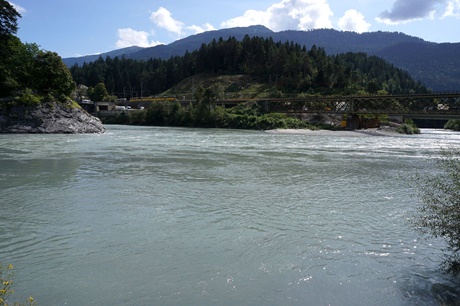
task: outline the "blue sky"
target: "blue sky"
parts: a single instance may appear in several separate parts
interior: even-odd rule
[[[18,36],[24,42],[35,42],[43,49],[57,52],[63,57],[69,57],[100,53],[134,45],[145,47],[170,43],[178,39],[204,31],[240,26],[262,24],[275,31],[291,29],[304,30],[319,28],[333,28],[339,30],[362,32],[382,31],[401,32],[433,42],[460,42],[460,0],[273,0],[211,0],[198,1],[182,0],[169,1],[163,0],[131,0],[127,1],[111,0],[16,0],[10,1],[22,15],[19,24]]]

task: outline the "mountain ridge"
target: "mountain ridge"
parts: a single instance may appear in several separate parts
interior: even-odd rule
[[[137,60],[147,60],[151,58],[167,59],[173,56],[181,56],[187,52],[192,52],[200,48],[203,43],[207,44],[221,38],[225,40],[232,36],[241,41],[247,34],[250,38],[256,36],[283,42],[289,41],[303,45],[308,49],[314,45],[323,48],[329,54],[336,54],[350,52],[363,52],[380,57],[392,64],[409,72],[414,78],[419,80],[435,91],[447,91],[460,90],[460,67],[460,47],[460,43],[437,43],[431,42],[399,32],[381,32],[383,31],[360,33],[329,29],[320,29],[304,31],[290,30],[275,32],[263,26],[240,27],[210,31],[192,35],[169,44],[146,48],[134,47],[116,50],[98,55],[74,58],[68,58],[62,59],[67,66],[81,65],[85,62],[96,61],[100,56],[105,57],[123,56]]]

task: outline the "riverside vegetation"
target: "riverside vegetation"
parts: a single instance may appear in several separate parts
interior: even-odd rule
[[[41,50],[36,44],[30,43],[24,44],[15,35],[18,29],[17,20],[21,16],[8,1],[0,0],[0,61],[0,132],[54,133],[103,132],[104,128],[98,119],[91,116],[82,110],[79,106],[70,99],[70,94],[75,90],[75,83],[69,71],[58,54],[54,52]]]
[[[451,119],[445,124],[444,128],[456,131],[460,131],[460,120],[456,119]]]
[[[445,240],[447,244],[445,251],[445,258],[442,266],[444,270],[455,275],[460,274],[460,177],[460,150],[457,148],[444,149],[440,158],[434,161],[436,172],[428,175],[418,175],[412,181],[415,185],[416,195],[421,199],[421,203],[418,208],[418,215],[412,221],[413,226],[422,233],[435,238],[439,237]]]
[[[252,93],[254,97],[300,96],[309,94],[322,95],[338,95],[424,93],[429,90],[422,84],[416,81],[405,71],[401,70],[379,58],[362,53],[348,53],[330,56],[323,48],[314,46],[309,50],[304,46],[290,42],[276,42],[269,38],[252,37],[246,36],[241,42],[230,36],[226,41],[222,38],[209,44],[203,44],[199,50],[172,57],[168,60],[154,59],[139,61],[123,58],[100,58],[94,62],[67,68],[56,53],[42,50],[35,44],[24,44],[14,35],[17,30],[17,20],[20,16],[6,0],[2,0],[2,26],[0,39],[3,47],[0,51],[0,82],[1,114],[9,117],[14,106],[35,106],[57,101],[61,107],[69,107],[70,96],[75,88],[75,83],[89,86],[89,93],[101,100],[110,100],[116,97],[128,97],[148,95],[152,96],[164,93],[192,97],[196,102],[185,108],[174,105],[153,105],[145,112],[117,118],[110,123],[116,123],[188,126],[268,129],[273,128],[311,128],[313,124],[278,114],[265,114],[251,104],[244,109],[238,108],[228,112],[212,105],[220,93],[236,95],[242,91],[244,86],[229,86],[220,90],[208,87],[198,91],[193,88],[180,92],[172,89],[183,80],[202,74],[209,74],[215,77],[226,75],[244,75],[263,80],[259,91]],[[99,95],[101,84],[106,91]],[[48,128],[41,128],[38,132],[48,131]]]
[[[407,94],[424,93],[430,91],[424,85],[416,81],[406,72],[377,57],[361,53],[350,53],[328,56],[323,48],[314,46],[309,50],[299,44],[275,42],[269,38],[252,37],[246,36],[241,42],[230,36],[226,41],[222,38],[209,44],[203,44],[200,49],[181,56],[174,56],[167,60],[155,59],[144,61],[122,58],[101,57],[94,62],[71,66],[70,70],[76,83],[89,86],[87,94],[92,99],[114,101],[116,97],[157,96],[194,100],[189,106],[183,107],[175,102],[163,102],[153,103],[147,110],[118,116],[104,122],[109,123],[205,127],[243,128],[251,129],[332,127],[320,121],[311,123],[301,119],[279,114],[265,114],[260,106],[250,103],[244,106],[229,110],[218,107],[215,102],[224,98],[237,98],[241,96],[255,98],[280,97],[294,97],[301,98],[310,95],[326,96],[331,95]],[[403,125],[401,132],[417,132],[409,125]],[[79,92],[80,97],[85,95]]]
[[[226,109],[215,105],[216,97],[211,88],[206,89],[200,88],[195,95],[195,102],[183,108],[178,101],[170,102],[154,102],[147,109],[119,114],[113,118],[103,119],[105,123],[162,126],[196,127],[219,128],[251,129],[262,130],[281,128],[310,129],[324,128],[333,129],[335,126],[318,122],[314,123],[309,122],[283,114],[277,113],[265,113],[262,106],[257,103],[248,103],[239,105],[230,109]]]
[[[2,46],[0,49],[0,96],[4,105],[4,101],[9,101],[19,103],[26,105],[35,105],[45,101],[58,101],[65,102],[75,88],[75,84],[69,71],[62,61],[58,54],[54,52],[41,50],[36,44],[24,44],[14,35],[17,30],[17,23],[16,19],[21,16],[11,6],[7,1],[1,0],[2,9],[1,12],[1,20],[8,19],[10,23],[1,22],[0,37],[0,42]]]
[[[32,297],[29,297],[24,303],[18,302],[9,303],[7,297],[14,293],[14,290],[12,289],[13,281],[12,279],[14,274],[13,271],[14,267],[10,264],[5,266],[0,262],[0,306],[25,306],[27,305],[32,306],[37,304]]]

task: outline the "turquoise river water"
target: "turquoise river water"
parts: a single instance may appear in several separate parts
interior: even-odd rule
[[[423,173],[434,170],[430,159],[439,155],[441,148],[460,146],[460,133],[426,130],[419,136],[370,136],[341,133],[330,135],[299,135],[235,130],[109,126],[106,134],[98,135],[0,135],[0,260],[3,264],[12,263],[15,268],[13,301],[33,296],[40,305],[439,305],[430,288],[436,282],[455,286],[449,277],[440,272],[442,241],[421,238],[409,224],[418,200],[405,182],[416,172]]]

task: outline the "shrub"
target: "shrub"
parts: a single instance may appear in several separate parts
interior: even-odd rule
[[[142,111],[138,111],[130,112],[129,115],[129,124],[138,125],[143,125],[145,124],[146,116],[146,111],[144,110],[140,110]]]
[[[256,123],[256,125],[257,129],[264,130],[280,128],[287,128],[285,120],[280,118],[277,118],[273,116],[264,115],[262,116],[257,118]]]
[[[444,128],[456,131],[460,131],[460,120],[456,119],[451,119],[445,124]]]
[[[427,234],[430,236],[443,238],[447,243],[445,258],[442,264],[444,270],[455,275],[460,274],[460,185],[460,150],[457,148],[449,150],[443,150],[440,158],[435,161],[436,172],[428,175],[419,175],[414,180],[417,185],[416,195],[420,198],[421,203],[417,209],[418,214],[411,223],[423,234]]]
[[[10,264],[4,267],[0,261],[0,306],[5,306],[12,305],[10,306],[36,305],[36,303],[31,296],[25,303],[15,302],[11,304],[7,302],[7,298],[15,291],[11,288],[13,284],[13,280],[12,279],[14,274],[13,271],[14,266]]]
[[[403,124],[396,129],[397,132],[403,134],[410,134],[408,135],[416,134],[420,134],[420,129],[414,124],[412,120],[408,119],[406,120],[405,120],[404,124]]]
[[[37,95],[33,93],[31,89],[27,88],[22,91],[22,93],[17,97],[17,101],[22,104],[24,105],[31,106],[40,104],[41,100],[41,98]]]

